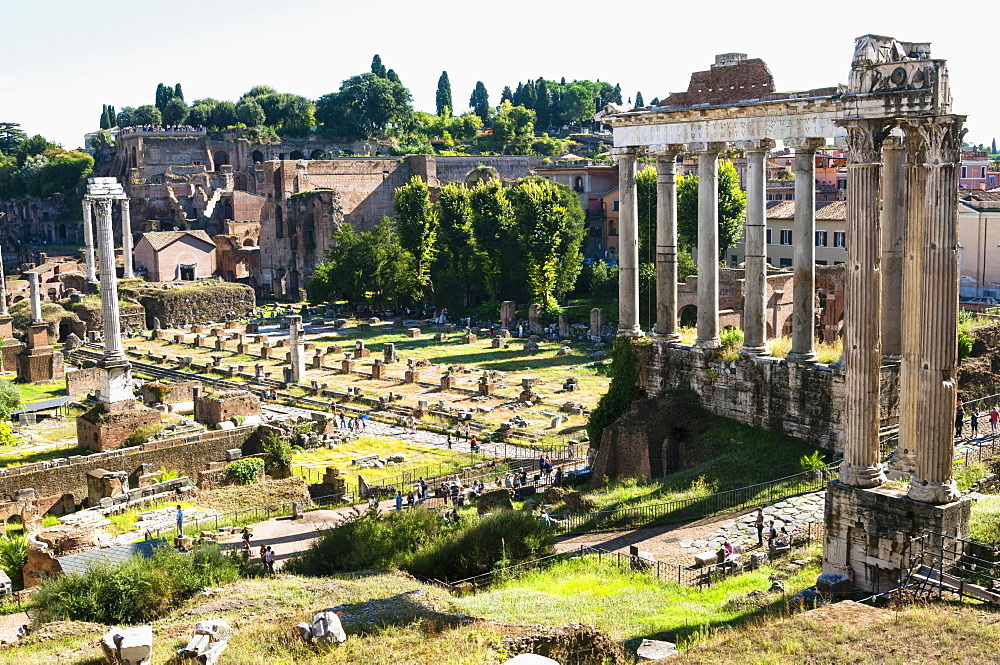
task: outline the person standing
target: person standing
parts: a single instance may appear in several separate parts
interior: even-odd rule
[[[400,489],[398,490],[395,498],[395,511],[401,511],[402,507],[403,500],[403,496]]]
[[[763,546],[764,515],[762,507],[758,507],[754,523],[758,537],[758,548]]]
[[[961,438],[963,429],[964,421],[964,411],[963,407],[961,403],[959,403],[956,410],[955,423],[955,438]]]
[[[265,557],[265,562],[267,566],[268,570],[271,575],[274,575],[274,570],[275,554],[271,547],[267,546]]]
[[[991,434],[996,437],[998,426],[998,422],[1000,422],[1000,411],[998,411],[997,407],[993,406],[990,411],[989,415],[991,430]]]
[[[977,412],[974,408],[970,417],[970,426],[972,438],[978,438],[978,427],[979,417]]]
[[[178,536],[184,536],[183,525],[183,519],[184,521],[183,511],[181,505],[177,505],[176,518],[176,525]]]

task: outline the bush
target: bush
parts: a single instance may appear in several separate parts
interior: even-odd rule
[[[162,423],[152,423],[140,426],[134,430],[132,434],[125,440],[121,447],[123,448],[141,445],[146,442],[149,438],[155,435],[164,429],[165,425]]]
[[[289,442],[281,437],[273,431],[269,431],[263,436],[262,449],[265,454],[264,463],[264,467],[266,471],[270,471],[274,469],[287,469],[291,463],[291,450]]]
[[[731,352],[738,351],[742,346],[744,339],[744,334],[742,330],[734,328],[724,328],[720,333],[720,345],[723,352]]]
[[[9,535],[5,538],[0,539],[0,567],[5,571],[12,581],[15,590],[23,589],[23,569],[27,563],[28,553],[27,540],[24,535]]]
[[[802,471],[807,471],[822,468],[826,465],[819,451],[815,451],[811,454],[801,456],[799,460],[799,465]]]
[[[642,397],[645,393],[640,386],[640,372],[639,363],[631,340],[620,336],[614,342],[612,351],[611,382],[607,393],[602,396],[597,406],[591,414],[587,427],[587,431],[591,448],[597,448],[600,444],[604,429],[622,415],[628,412],[633,401]]]
[[[965,332],[960,330],[958,333],[958,358],[961,360],[970,356],[972,352],[974,344],[974,338]]]
[[[245,485],[256,483],[260,477],[261,470],[264,468],[264,460],[257,458],[243,458],[235,461],[226,466],[226,472],[227,476],[238,484]]]
[[[475,318],[476,321],[489,321],[500,322],[502,301],[493,300],[489,300],[480,304],[476,311]]]
[[[238,563],[221,553],[217,546],[204,547],[191,553],[181,553],[161,545],[150,558],[135,556],[123,563],[95,566],[83,574],[75,574],[47,580],[36,593],[34,599],[37,604],[35,619],[38,623],[60,620],[79,620],[111,625],[144,623],[158,618],[208,586],[226,584],[236,579],[239,573]]]

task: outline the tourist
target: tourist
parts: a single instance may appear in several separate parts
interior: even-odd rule
[[[754,523],[758,537],[758,547],[762,547],[763,545],[764,516],[762,507],[758,507],[757,510]]]
[[[974,408],[970,417],[970,426],[972,438],[978,438],[978,425],[979,417],[977,412]]]
[[[248,553],[250,550],[250,542],[252,535],[248,527],[244,526],[241,532],[241,536],[244,544],[244,548]]]
[[[474,435],[471,440],[470,447],[470,451],[474,453],[478,452],[478,444],[477,439]]]
[[[728,558],[732,555],[734,551],[733,547],[729,541],[725,541],[722,546],[717,552],[717,560],[719,564],[725,563]]]
[[[959,403],[956,410],[955,423],[955,438],[961,438],[963,429],[964,421],[964,411],[963,407],[961,403]]]
[[[267,566],[269,572],[272,576],[274,574],[274,570],[275,554],[271,547],[267,546],[265,557],[265,562]]]
[[[420,488],[420,496],[422,500],[426,500],[428,491],[427,488],[428,487],[427,483],[421,475],[418,481]]]
[[[554,481],[554,485],[558,487],[561,486],[563,478],[563,472],[561,467],[556,469]]]
[[[266,566],[266,562],[267,546],[262,544],[259,551],[259,556],[261,560],[262,564]]]
[[[176,520],[176,525],[178,536],[184,536],[183,525],[184,518],[183,511],[181,505],[177,505]]]
[[[452,447],[453,443],[452,438],[450,431],[447,436],[447,447],[449,450],[453,448]]]
[[[995,405],[991,409],[989,413],[990,424],[991,428],[991,434],[996,437],[998,426],[998,422],[1000,422],[1000,412]]]
[[[374,491],[370,495],[369,499],[368,504],[370,511],[371,509],[378,510],[378,499]]]
[[[411,510],[414,508],[415,498],[414,493],[411,489],[408,493],[406,498],[407,502],[407,508]]]
[[[773,549],[776,544],[775,540],[776,540],[778,534],[775,528],[774,524],[774,520],[770,520],[768,524],[769,525],[768,532],[768,537],[769,549]]]
[[[396,512],[401,511],[402,507],[403,497],[401,490],[397,490],[397,493],[395,499],[395,508]]]

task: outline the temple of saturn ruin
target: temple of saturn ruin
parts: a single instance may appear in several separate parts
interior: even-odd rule
[[[652,352],[662,362],[686,362],[697,373],[715,378],[719,345],[719,259],[717,181],[719,152],[734,147],[745,152],[748,169],[747,185],[744,342],[737,365],[765,372],[779,364],[788,370],[766,375],[792,384],[821,373],[842,375],[843,393],[837,418],[843,462],[827,493],[824,572],[848,575],[859,589],[871,591],[896,586],[911,537],[926,531],[962,538],[967,534],[970,500],[960,498],[953,477],[953,423],[956,402],[958,287],[957,190],[963,116],[953,115],[945,60],[930,58],[930,44],[902,42],[886,36],[866,35],[857,39],[847,85],[777,94],[765,65],[742,54],[719,55],[710,72],[697,72],[687,93],[671,95],[662,106],[625,110],[610,105],[595,117],[612,128],[620,173],[620,336],[643,337],[638,318],[638,241],[635,164],[639,155],[654,155],[657,170],[656,321],[650,337]],[[836,366],[817,367],[814,339],[815,324],[814,185],[815,151],[832,140],[846,149],[848,168],[847,237],[843,358]],[[784,361],[767,356],[765,317],[765,157],[778,141],[795,150],[794,288],[792,347]],[[693,345],[680,345],[676,301],[677,200],[675,166],[678,155],[697,153],[699,166],[697,336]],[[899,448],[893,457],[896,471],[911,475],[908,491],[888,489],[880,453],[881,404],[886,367],[898,367]]]

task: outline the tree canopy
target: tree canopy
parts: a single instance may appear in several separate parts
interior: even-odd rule
[[[326,94],[319,99],[316,108],[316,118],[333,135],[352,139],[363,140],[371,137],[377,132],[384,132],[393,124],[404,124],[412,119],[411,92],[401,84],[371,73],[364,73],[345,80],[338,92]]]
[[[436,113],[438,116],[447,114],[450,116],[453,110],[452,91],[447,71],[443,71],[438,81],[435,100],[436,102]]]

